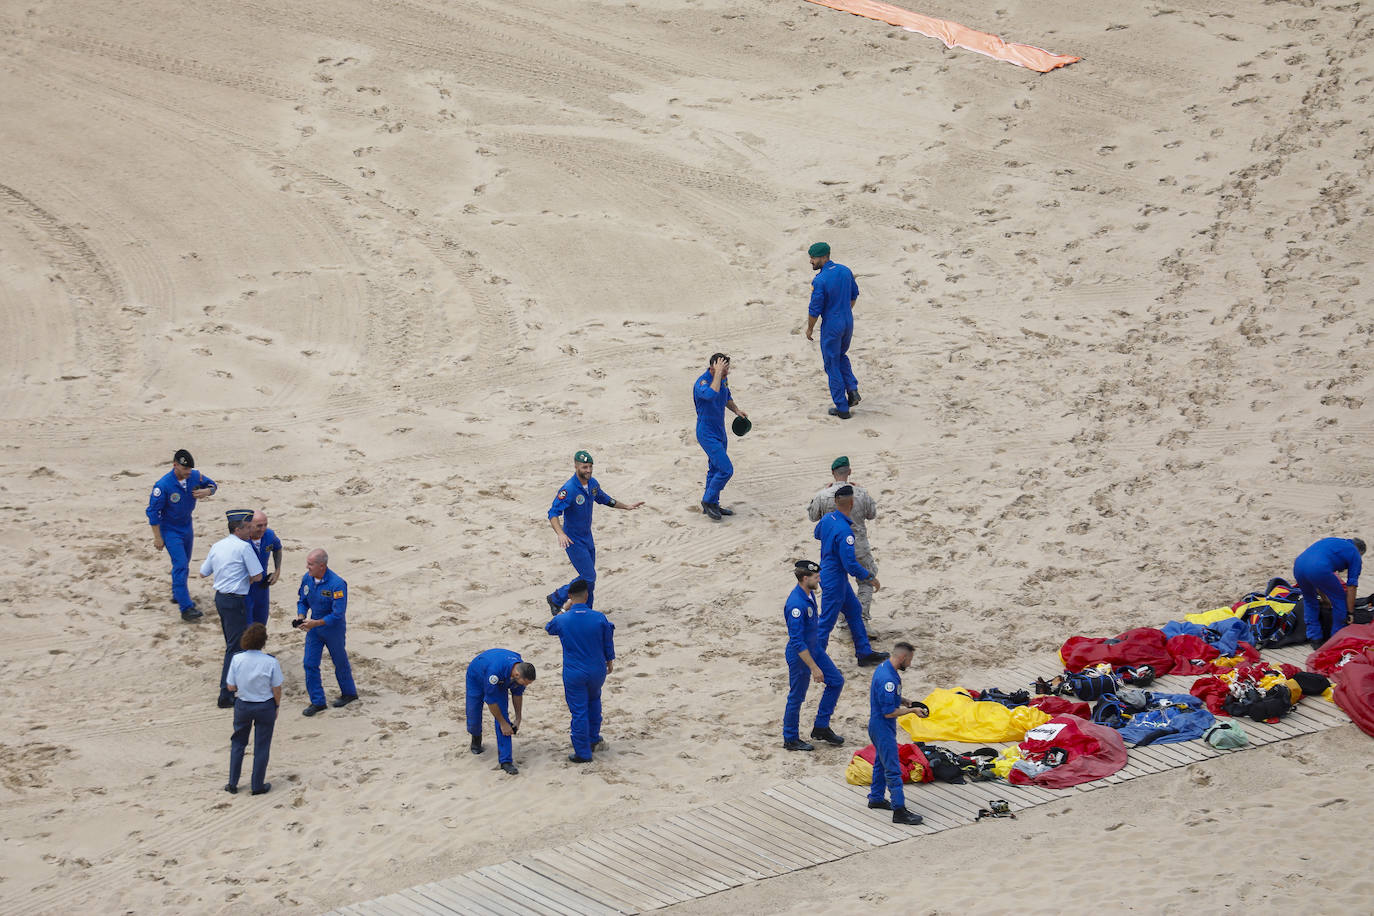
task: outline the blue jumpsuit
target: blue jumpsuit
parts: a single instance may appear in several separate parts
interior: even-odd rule
[[[1362,567],[1362,557],[1351,539],[1329,537],[1319,540],[1299,555],[1294,564],[1294,576],[1304,598],[1304,620],[1308,639],[1321,641],[1345,626],[1348,613],[1345,586],[1356,587]],[[1326,635],[1322,629],[1318,596],[1319,591],[1326,595],[1332,606],[1331,633]],[[1347,570],[1347,582],[1343,586],[1335,573],[1340,570]]]
[[[574,604],[564,612],[553,617],[545,626],[548,632],[559,637],[563,648],[563,680],[566,700],[571,716],[570,734],[574,755],[590,760],[595,745],[601,741],[602,708],[601,692],[607,673],[606,661],[615,659],[613,639],[614,624],[603,614],[584,604]]]
[[[271,554],[282,549],[282,542],[272,529],[266,528],[262,537],[253,548],[263,569],[263,578],[257,582],[251,583],[247,599],[249,622],[267,624],[270,610],[270,587],[267,583],[269,565],[268,561]]]
[[[862,617],[862,607],[849,582],[850,574],[863,581],[873,577],[855,558],[854,539],[850,519],[838,510],[834,510],[821,518],[814,531],[814,536],[821,541],[821,570],[822,612],[819,619],[818,635],[820,647],[823,652],[827,649],[830,635],[843,613],[853,638],[856,658],[860,660],[873,652]]]
[[[696,439],[708,458],[708,467],[702,503],[718,504],[722,490],[733,474],[733,466],[727,454],[727,443],[724,419],[726,405],[731,399],[730,390],[723,379],[718,393],[710,388],[714,380],[713,374],[709,369],[695,381],[693,396],[697,416]]]
[[[163,542],[171,561],[172,596],[183,612],[195,607],[187,586],[189,563],[192,552],[194,536],[192,516],[197,500],[192,494],[193,490],[205,487],[217,489],[215,482],[196,469],[192,469],[184,482],[177,481],[174,471],[170,471],[158,480],[151,492],[146,514],[150,525],[160,526]]]
[[[573,543],[565,550],[579,578],[584,579],[588,585],[587,607],[592,607],[596,577],[596,551],[591,528],[594,503],[615,506],[615,500],[603,491],[595,477],[590,477],[585,488],[574,475],[559,490],[548,512],[548,519],[561,514],[563,531]],[[553,592],[555,602],[561,607],[568,599],[570,582]]]
[[[346,625],[347,583],[333,570],[327,570],[324,577],[318,584],[309,573],[303,575],[298,592],[297,613],[313,619],[326,620],[326,624],[308,630],[305,635],[303,658],[306,688],[312,705],[325,706],[325,695],[322,685],[320,667],[323,651],[327,648],[335,671],[336,679],[342,695],[355,697],[357,693],[345,647]]]
[[[479,738],[482,734],[482,717],[485,703],[496,703],[507,721],[511,721],[508,701],[509,695],[523,696],[524,686],[513,682],[511,675],[513,666],[522,660],[518,652],[496,648],[483,652],[476,656],[466,669],[466,722],[468,733]],[[499,763],[513,763],[512,737],[505,735],[497,726],[496,735]]]
[[[810,316],[820,318],[820,347],[831,396],[836,408],[842,412],[850,410],[846,394],[857,391],[858,387],[847,353],[851,342],[854,321],[852,306],[859,294],[853,273],[845,266],[829,260],[816,274],[812,281],[812,293],[808,310]]]
[[[785,653],[789,671],[789,690],[783,718],[783,738],[785,742],[799,740],[799,714],[811,681],[810,668],[800,659],[800,652],[807,649],[824,676],[824,690],[818,707],[814,728],[828,728],[844,683],[844,678],[818,643],[818,613],[816,601],[799,583],[791,592],[785,604],[784,613],[788,634],[788,640]]]
[[[869,801],[882,801],[886,793],[890,798],[891,805],[896,808],[905,806],[902,776],[896,734],[896,718],[886,717],[901,705],[901,679],[891,660],[885,660],[875,670],[870,687],[870,714],[868,734],[876,750]]]

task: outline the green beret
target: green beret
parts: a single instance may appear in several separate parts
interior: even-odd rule
[[[574,456],[574,461],[578,463],[594,463],[591,454],[585,450],[578,450]]]
[[[833,461],[831,467],[832,471],[836,470],[843,467],[850,467],[850,462],[847,456],[840,456]]]
[[[831,251],[830,246],[825,242],[818,242],[811,245],[808,249],[808,256],[813,258],[820,257],[826,257],[830,255]]]

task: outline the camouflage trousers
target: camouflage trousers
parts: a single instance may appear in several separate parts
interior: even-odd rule
[[[870,610],[874,592],[870,579],[856,582],[855,591],[861,606],[862,619],[867,623],[871,618]],[[865,545],[856,545],[856,559],[863,566],[875,577],[879,574],[870,549]]]

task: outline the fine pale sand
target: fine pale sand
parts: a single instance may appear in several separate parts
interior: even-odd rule
[[[1371,20],[1359,5],[1191,0],[1169,4],[922,2],[918,10],[1085,59],[1043,76],[798,0],[602,3],[407,0],[194,4],[157,0],[0,3],[0,373],[0,536],[1,908],[5,913],[314,912],[819,771],[841,776],[850,748],[798,755],[780,749],[783,620],[792,559],[816,554],[803,506],[842,453],[881,504],[870,531],[882,573],[873,630],[918,645],[907,693],[956,684],[1078,634],[1105,635],[1223,603],[1279,573],[1316,536],[1357,533],[1374,491],[1370,359]],[[874,907],[993,912],[1102,900],[1151,913],[1230,903],[1347,913],[1367,902],[1368,740],[1350,727],[1086,795],[1009,821],[957,830],[696,904],[706,911]],[[223,794],[230,716],[213,705],[222,643],[216,622],[180,623],[142,513],[149,488],[181,446],[222,486],[198,511],[195,566],[223,530],[223,509],[264,506],[287,548],[269,641],[288,677],[265,798]],[[598,513],[599,603],[615,619],[622,661],[607,685],[607,752],[586,768],[570,767],[556,643],[542,631],[545,592],[571,574],[544,514],[578,447],[592,450],[606,490],[647,507]],[[306,550],[317,545],[350,583],[349,644],[362,702],[304,720],[300,638],[285,623]],[[861,284],[853,357],[865,400],[847,424],[828,418],[818,350],[801,335],[809,274],[804,247],[825,239]],[[488,646],[515,647],[538,665],[511,779],[468,753],[462,720],[463,666]],[[733,444],[732,519],[713,525],[697,509],[705,462],[692,437],[691,382],[714,349],[736,358],[731,383],[755,430]],[[835,727],[861,745],[868,687],[841,631],[833,653],[849,680]]]

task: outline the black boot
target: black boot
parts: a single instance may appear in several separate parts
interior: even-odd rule
[[[922,815],[908,811],[904,805],[900,807],[894,807],[892,821],[895,824],[900,824],[914,826],[920,825],[923,821]]]

